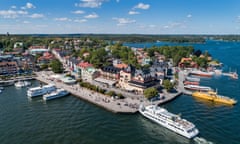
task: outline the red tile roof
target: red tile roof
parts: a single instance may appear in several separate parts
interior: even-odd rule
[[[87,62],[82,62],[78,64],[78,66],[83,68],[92,67],[92,64],[91,64]]]

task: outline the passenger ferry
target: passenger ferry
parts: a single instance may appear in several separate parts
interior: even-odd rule
[[[41,87],[42,86],[38,87],[30,88],[27,90],[27,96],[32,97],[34,97],[44,95],[44,94],[49,93],[56,90],[56,89],[55,85],[51,84],[47,84],[49,85],[45,85]]]
[[[69,94],[69,92],[63,89],[57,89],[57,90],[52,92],[48,94],[43,95],[43,100],[46,100],[44,101],[53,99],[63,97]]]
[[[180,116],[169,112],[165,109],[157,106],[155,105],[151,105],[144,107],[146,106],[141,105],[139,108],[139,112],[144,116],[153,121],[169,129],[178,134],[190,139],[198,135],[199,131],[198,130],[193,123],[181,118]]]
[[[237,102],[236,100],[225,96],[218,95],[217,92],[211,91],[207,91],[209,92],[196,92],[192,93],[192,96],[208,100],[215,102],[219,102],[220,103],[232,105],[236,104]]]

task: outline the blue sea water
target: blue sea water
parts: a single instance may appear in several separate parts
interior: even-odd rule
[[[181,143],[179,144],[197,143],[193,140],[189,140],[170,131],[152,122],[138,114],[132,115],[114,114],[94,105],[70,95],[70,96],[48,102],[44,102],[41,98],[28,99],[26,95],[26,88],[21,89],[17,89],[14,86],[6,87],[0,95],[0,144],[23,144],[27,143],[36,144],[114,144],[152,144],[161,143],[166,144]],[[173,101],[164,105],[169,111],[177,114],[181,113],[182,117],[194,123],[200,131],[200,137],[217,144],[240,144],[240,136],[238,132],[240,131],[240,105],[231,106],[221,105],[210,102],[197,99],[187,95],[182,95]],[[225,66],[225,70],[239,70],[240,52],[240,42],[235,42],[208,41],[206,44],[193,44],[196,49],[207,50],[215,58],[223,62]],[[201,84],[218,89],[219,94],[228,96],[236,99],[240,102],[240,81],[231,79],[224,76],[216,76],[214,77],[201,79]],[[136,47],[148,47],[152,45],[181,45],[183,44],[162,43],[157,43],[153,44],[126,44]],[[38,85],[38,81],[32,81],[34,85]]]

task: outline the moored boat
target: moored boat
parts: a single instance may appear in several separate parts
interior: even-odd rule
[[[184,88],[189,90],[196,91],[208,91],[212,90],[211,87],[204,86],[192,85],[184,85]]]
[[[50,93],[43,95],[43,100],[49,100],[58,98],[66,96],[70,93],[69,92],[63,89],[55,89],[57,90]]]
[[[214,72],[206,72],[208,71],[204,72],[206,71],[196,70],[194,70],[190,72],[190,75],[194,75],[204,77],[212,77],[214,74]]]
[[[200,78],[191,77],[187,76],[186,79],[188,81],[196,82],[200,82]]]
[[[10,80],[6,81],[0,81],[0,86],[9,86],[14,85],[14,80]]]
[[[27,96],[30,97],[34,97],[43,95],[47,93],[49,93],[56,90],[56,89],[55,85],[51,84],[46,85],[37,87],[29,88],[27,91]]]
[[[145,117],[163,126],[164,127],[169,129],[178,134],[190,139],[198,135],[199,131],[198,130],[194,124],[180,117],[180,115],[177,115],[169,112],[165,109],[155,105],[151,105],[144,107],[146,106],[141,105],[139,108],[139,112]]]
[[[31,82],[25,81],[19,81],[14,84],[16,86],[14,87],[20,88],[25,87],[31,85]]]
[[[218,95],[217,92],[211,91],[207,91],[209,92],[196,92],[192,93],[192,96],[208,100],[215,102],[226,104],[233,105],[237,103],[238,102],[234,99],[224,96]]]
[[[184,81],[184,85],[199,85],[199,82],[193,81]]]

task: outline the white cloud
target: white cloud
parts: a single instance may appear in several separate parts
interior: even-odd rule
[[[28,2],[27,4],[26,2],[26,5],[20,8],[23,9],[31,9],[36,8],[33,4]]]
[[[33,4],[28,2],[26,5],[26,8],[31,9],[32,8],[36,8]]]
[[[85,19],[75,19],[74,22],[81,23],[87,22],[87,20]]]
[[[148,25],[144,25],[142,24],[138,26],[139,28],[147,30],[146,29],[152,28],[151,29],[158,27],[157,26],[152,24]]]
[[[1,10],[0,12],[0,16],[2,16],[4,18],[14,18],[18,17],[17,12],[12,10]]]
[[[154,24],[148,26],[151,28],[155,28],[156,26],[157,25],[152,25]]]
[[[27,13],[29,12],[20,10],[16,12],[19,14],[24,15],[29,14]]]
[[[186,27],[184,23],[176,22],[170,22],[169,24],[164,26],[165,29],[169,29],[178,28],[186,28]]]
[[[187,18],[191,18],[192,16],[193,15],[189,14],[188,13]]]
[[[31,18],[43,18],[45,16],[42,14],[35,13],[31,15],[28,16]]]
[[[24,24],[29,24],[31,22],[27,21],[23,21]]]
[[[81,14],[86,13],[84,11],[80,10],[75,10],[77,11],[73,11],[72,13],[77,14]]]
[[[10,7],[13,9],[15,9],[18,8],[14,5]]]
[[[91,19],[100,17],[95,13],[91,13],[93,14],[86,15],[85,18]]]
[[[10,10],[1,10],[0,12],[0,16],[4,18],[16,18],[20,16],[18,15],[25,15],[29,13],[26,11],[21,11],[23,10],[18,11]]]
[[[129,15],[133,15],[140,14],[139,12],[135,11],[129,11],[128,13]]]
[[[70,21],[72,20],[66,17],[62,17],[60,18],[56,18],[53,20],[58,21]]]
[[[75,3],[75,6],[81,7],[96,8],[101,7],[102,3],[108,0],[79,0],[82,2],[78,3]]]
[[[137,21],[135,20],[134,20],[126,18],[113,18],[113,20],[115,20],[119,23],[117,25],[121,26],[124,25],[134,23]]]
[[[134,6],[133,10],[134,9],[141,9],[146,10],[150,8],[150,5],[149,4],[139,3],[138,5]]]

